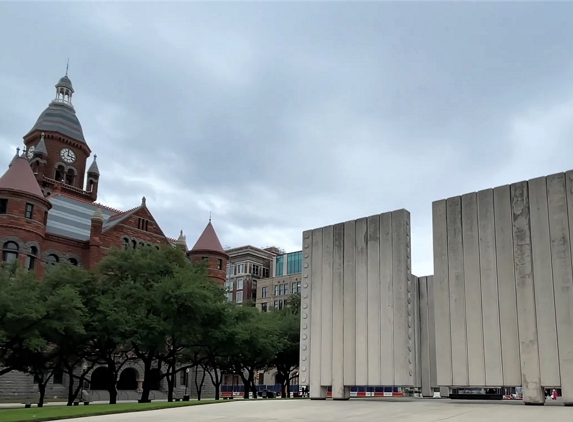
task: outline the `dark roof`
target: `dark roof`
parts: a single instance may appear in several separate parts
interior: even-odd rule
[[[116,215],[121,212],[96,203],[91,203],[59,194],[54,194],[48,198],[52,205],[48,215],[47,228],[46,232],[82,241],[89,240],[91,228],[91,219],[96,209],[101,208],[104,225],[104,231],[111,216]]]
[[[222,253],[226,254],[219,240],[217,235],[211,222],[210,221],[192,249],[192,251],[213,251]]]
[[[72,90],[72,92],[74,91],[73,88],[72,83],[68,76],[67,75],[60,78],[60,79],[56,85],[56,87],[64,87],[68,88]]]
[[[85,142],[82,128],[73,108],[70,106],[62,103],[52,102],[41,114],[33,127],[28,134],[29,134],[37,130],[58,132],[80,142]]]
[[[28,161],[26,158],[21,156],[22,157],[15,158],[11,163],[8,169],[0,179],[0,189],[9,189],[22,192],[25,192],[44,199],[44,196],[38,184]]]

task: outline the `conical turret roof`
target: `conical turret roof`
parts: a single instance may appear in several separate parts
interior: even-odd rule
[[[24,156],[20,156],[17,158],[15,157],[8,169],[0,179],[0,189],[9,189],[23,192],[40,197],[44,200],[44,196],[38,184],[28,161]]]
[[[192,251],[211,251],[226,254],[220,242],[213,226],[210,220],[206,227],[194,246],[193,245]]]

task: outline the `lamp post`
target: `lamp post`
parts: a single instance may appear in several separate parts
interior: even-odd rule
[[[183,399],[183,401],[189,401],[190,398],[188,393],[189,375],[190,369],[188,368],[186,368],[185,373],[186,371],[185,386],[185,393]]]

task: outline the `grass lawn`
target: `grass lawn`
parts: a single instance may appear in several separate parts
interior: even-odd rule
[[[114,405],[103,404],[72,406],[50,406],[41,408],[19,409],[0,409],[0,422],[50,421],[63,419],[112,414],[169,408],[198,405],[217,403],[223,403],[223,401],[207,400],[200,401],[180,402],[130,403],[122,403]]]

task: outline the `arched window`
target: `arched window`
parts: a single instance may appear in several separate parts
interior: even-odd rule
[[[65,181],[65,183],[69,185],[74,185],[75,175],[74,169],[69,168],[66,174]]]
[[[65,169],[63,165],[59,165],[56,169],[55,173],[55,177],[54,177],[56,181],[62,181],[64,178],[65,173]]]
[[[75,266],[78,266],[78,260],[74,258],[69,258],[69,263]]]
[[[30,270],[34,270],[35,264],[37,257],[38,253],[38,249],[34,246],[33,245],[30,249],[30,253],[26,258],[26,263],[25,265],[26,269]]]
[[[132,245],[133,249],[137,249],[137,242],[136,240],[132,240]]]
[[[2,258],[3,262],[10,263],[14,262],[18,259],[19,247],[17,243],[10,241],[9,241],[3,244]]]
[[[123,244],[122,246],[123,250],[127,250],[129,247],[130,242],[129,238],[125,237],[123,237],[122,240]]]
[[[59,258],[58,256],[54,254],[49,254],[46,259],[46,263],[49,265],[55,265],[59,263]]]

